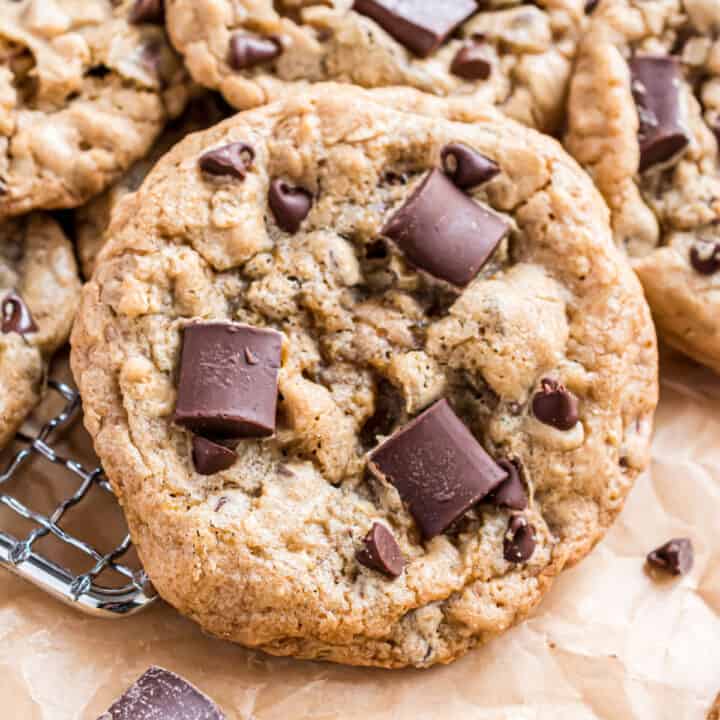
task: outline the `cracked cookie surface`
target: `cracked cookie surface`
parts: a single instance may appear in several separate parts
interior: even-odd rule
[[[5,445],[40,399],[50,358],[55,351],[67,341],[80,295],[80,284],[72,246],[57,223],[47,215],[35,213],[20,219],[5,221],[0,226],[0,310],[2,314],[0,326],[0,447]]]
[[[289,91],[288,81],[339,81],[367,87],[407,86],[442,96],[475,94],[478,103],[494,103],[518,121],[546,131],[554,131],[560,123],[573,56],[585,18],[584,0],[489,0],[479,9],[474,0],[441,3],[335,0],[324,2],[299,0],[167,0],[168,29],[175,47],[181,52],[196,82],[221,91],[232,105],[244,110],[278,98]]]
[[[626,250],[643,285],[661,337],[680,350],[720,372],[720,168],[720,4],[711,0],[601,0],[591,19],[589,30],[579,49],[577,67],[570,87],[568,148],[592,176],[611,209],[613,230],[617,243]]]
[[[179,114],[185,102],[187,80],[183,67],[168,42],[160,19],[137,13],[138,0],[19,0],[0,0],[0,218],[26,213],[31,210],[76,207],[100,192],[147,151],[169,117]]]
[[[657,363],[654,330],[637,280],[612,242],[606,209],[590,181],[555,142],[491,112],[464,123],[391,109],[378,95],[346,86],[318,85],[305,95],[242,114],[186,139],[165,156],[116,215],[96,273],[86,286],[72,341],[72,367],[84,399],[86,426],[124,508],[145,568],[163,597],[214,635],[273,653],[383,667],[425,666],[450,661],[523,619],[537,604],[559,571],[582,558],[605,533],[646,461],[656,394]],[[378,446],[419,423],[444,425],[454,412],[458,447],[474,446],[465,458],[515,482],[514,493],[480,490],[468,511],[418,524],[423,503],[407,495]],[[475,220],[490,214],[508,227],[489,258],[463,290],[409,265],[390,219],[422,197],[421,186],[440,189]],[[268,377],[278,377],[276,434],[224,444],[193,436],[202,419],[191,386],[240,366],[259,373],[275,335],[282,333],[282,354],[262,383],[267,402]],[[219,366],[202,356],[229,321],[232,338],[261,334],[266,344]],[[271,404],[252,432],[268,434]],[[416,97],[415,107],[428,111],[440,101]],[[466,192],[451,188],[450,175],[458,185],[486,179]],[[230,402],[232,385],[211,402]],[[453,486],[435,496],[456,502]]]

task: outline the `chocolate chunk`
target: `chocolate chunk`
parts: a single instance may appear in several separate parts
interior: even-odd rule
[[[394,578],[398,577],[402,573],[405,563],[402,553],[393,535],[383,524],[375,522],[369,532],[364,539],[364,548],[357,553],[358,562],[367,567]]]
[[[369,468],[377,476],[385,479],[395,486],[426,539],[430,539],[442,533],[470,508],[485,497],[507,477],[507,473],[495,463],[453,411],[445,399],[439,401],[381,444],[369,455]]]
[[[382,230],[382,234],[395,241],[411,263],[434,276],[461,287],[467,285],[477,274],[490,257],[500,241],[508,232],[509,226],[500,216],[485,208],[463,193],[440,170],[433,170],[428,174],[403,205],[391,218]]]
[[[164,21],[164,0],[136,0],[129,16],[129,22],[132,24],[150,23],[157,24],[162,24]]]
[[[158,667],[151,667],[97,720],[225,720],[225,715],[209,698],[192,685],[178,675]]]
[[[688,573],[691,569],[693,565],[694,557],[693,547],[690,539],[686,538],[676,538],[671,540],[649,553],[647,557],[647,561],[652,567],[669,573],[673,575],[682,575]]]
[[[193,461],[196,471],[202,475],[213,475],[232,466],[237,459],[237,454],[231,449],[222,444],[213,441],[196,435],[192,441],[192,453]]]
[[[720,270],[720,243],[714,243],[700,247],[696,244],[691,248],[690,255],[690,260],[693,267],[697,272],[703,275],[711,275]]]
[[[278,225],[281,229],[289,233],[296,233],[309,213],[312,206],[312,194],[302,187],[294,187],[282,180],[277,179],[271,182],[268,199],[270,207]]]
[[[277,397],[278,372],[281,362],[282,335],[274,330],[257,328],[230,322],[205,322],[188,325],[184,330],[175,421],[200,435],[216,438],[265,437],[274,434]],[[258,362],[253,364],[247,361],[245,349],[249,349]]]
[[[202,171],[210,175],[219,176],[231,176],[241,180],[245,178],[246,172],[252,165],[255,155],[253,148],[244,142],[235,142],[206,152],[199,159],[199,166]]]
[[[534,395],[532,402],[533,413],[538,420],[543,423],[564,431],[572,429],[578,421],[578,399],[558,381],[545,377],[541,382],[541,390]]]
[[[668,56],[648,56],[636,56],[628,62],[632,78],[632,90],[639,116],[639,127],[638,136],[640,148],[640,160],[639,169],[641,173],[654,165],[671,160],[689,145],[689,135],[682,118],[680,90],[682,77],[676,59]]]
[[[453,143],[445,146],[441,152],[441,158],[444,170],[456,186],[462,189],[467,189],[475,187],[489,181],[500,173],[500,168],[494,161],[462,143]]]
[[[21,297],[14,291],[12,291],[5,296],[2,302],[1,308],[2,312],[2,323],[1,327],[2,333],[17,333],[21,335],[37,331],[37,327],[33,319],[29,309]]]
[[[528,504],[528,498],[519,470],[519,463],[515,460],[501,459],[497,461],[497,465],[507,472],[508,476],[485,500],[498,506],[518,510],[523,510],[527,508]]]
[[[442,44],[454,29],[478,10],[476,0],[406,0],[355,0],[352,10],[369,17],[379,24],[387,33],[418,56],[426,57]]]
[[[247,69],[270,61],[281,55],[283,51],[283,47],[279,39],[262,37],[243,33],[236,33],[231,38],[229,64],[235,70]]]
[[[487,55],[487,51],[482,42],[477,40],[473,40],[465,44],[457,53],[452,61],[450,69],[453,74],[464,79],[471,80],[487,80],[490,76],[492,69],[492,65]]]
[[[535,532],[534,528],[527,520],[524,515],[518,514],[514,514],[510,518],[504,539],[503,548],[504,559],[512,563],[522,563],[528,560],[532,555],[536,547]]]

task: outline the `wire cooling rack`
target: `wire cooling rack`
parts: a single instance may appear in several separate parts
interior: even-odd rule
[[[48,394],[54,394],[62,408],[43,421],[38,432],[19,432],[15,446],[0,475],[0,505],[12,511],[10,516],[33,528],[19,538],[0,523],[0,566],[33,583],[57,598],[93,615],[111,618],[124,617],[143,609],[155,600],[157,595],[143,570],[131,567],[126,560],[132,542],[125,527],[109,552],[101,552],[86,534],[64,528],[64,521],[69,511],[91,512],[89,495],[97,489],[112,496],[112,490],[100,467],[87,469],[77,459],[65,456],[56,448],[65,433],[81,413],[81,401],[78,392],[66,383],[51,380],[48,384]],[[45,475],[63,475],[62,496],[52,510],[40,511],[21,499],[10,488],[22,487],[22,482],[29,476],[31,466],[36,474],[39,466]],[[85,568],[80,572],[73,572],[67,563],[55,561],[44,549],[49,539],[61,544],[65,557],[73,553]],[[114,582],[106,581],[112,575]]]

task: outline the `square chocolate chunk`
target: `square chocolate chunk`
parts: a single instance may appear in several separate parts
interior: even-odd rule
[[[281,363],[282,336],[278,331],[229,322],[203,322],[189,325],[184,328],[175,421],[200,435],[216,438],[266,437],[274,434],[277,399],[278,373]]]
[[[445,399],[439,401],[384,442],[369,455],[369,467],[374,474],[395,486],[426,539],[430,539],[442,533],[466,512],[507,478],[507,472],[496,464],[453,411]]]

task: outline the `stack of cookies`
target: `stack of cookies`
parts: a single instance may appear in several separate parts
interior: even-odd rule
[[[48,361],[72,331],[72,369],[84,401],[85,423],[122,506],[145,568],[162,597],[214,635],[275,654],[385,667],[424,667],[451,661],[527,617],[562,570],[581,560],[606,533],[647,462],[658,389],[657,336],[720,372],[720,3],[705,0],[0,0],[0,441],[7,442],[41,395]],[[692,564],[691,543],[680,537],[651,553],[650,564],[679,575]]]

